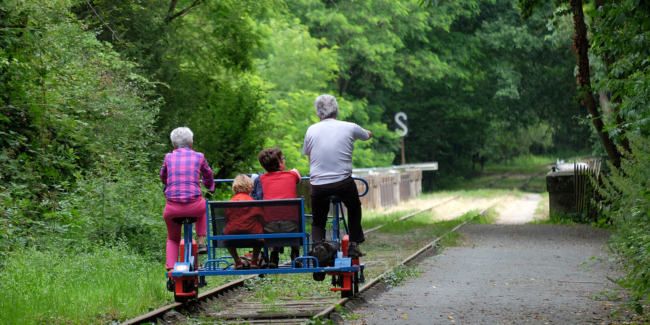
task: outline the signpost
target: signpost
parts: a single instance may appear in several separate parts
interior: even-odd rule
[[[401,138],[401,151],[402,165],[405,165],[405,152],[404,139],[408,134],[409,130],[408,129],[407,114],[403,112],[399,112],[395,114],[394,119],[396,128],[396,132]]]

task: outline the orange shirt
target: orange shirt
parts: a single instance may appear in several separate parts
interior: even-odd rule
[[[241,208],[227,208],[225,212],[225,218],[226,224],[224,233],[226,235],[243,234],[263,234],[263,227],[265,223],[264,213],[261,207],[243,207]],[[229,201],[253,201],[252,197],[245,193],[238,193]]]

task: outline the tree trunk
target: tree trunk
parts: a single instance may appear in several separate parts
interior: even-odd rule
[[[608,133],[603,132],[604,125],[595,100],[590,82],[590,71],[588,54],[589,46],[589,42],[587,38],[587,29],[584,19],[583,4],[582,0],[570,0],[570,5],[573,11],[573,17],[575,33],[573,37],[575,52],[578,58],[578,70],[577,81],[582,93],[582,104],[587,107],[588,111],[592,116],[592,121],[611,162],[614,166],[619,167],[621,158],[620,153],[618,152],[614,143],[609,137]]]

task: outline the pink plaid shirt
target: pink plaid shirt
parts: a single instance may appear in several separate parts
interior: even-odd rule
[[[160,171],[160,178],[163,184],[166,186],[165,193],[167,200],[177,202],[193,202],[201,197],[201,190],[199,184],[202,175],[205,187],[214,192],[215,186],[212,171],[208,165],[202,153],[196,152],[189,148],[179,148],[170,153],[166,154],[163,164]]]

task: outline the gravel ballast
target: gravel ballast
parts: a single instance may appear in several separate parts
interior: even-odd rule
[[[609,323],[607,317],[614,304],[590,298],[603,290],[616,288],[605,276],[616,278],[617,272],[606,251],[604,244],[610,235],[608,231],[587,226],[535,225],[491,225],[469,224],[458,230],[464,237],[464,246],[447,248],[439,255],[428,259],[421,263],[422,275],[417,278],[413,278],[370,301],[355,313],[359,318],[346,320],[346,324],[598,324]],[[585,265],[579,266],[584,261],[590,261]]]

